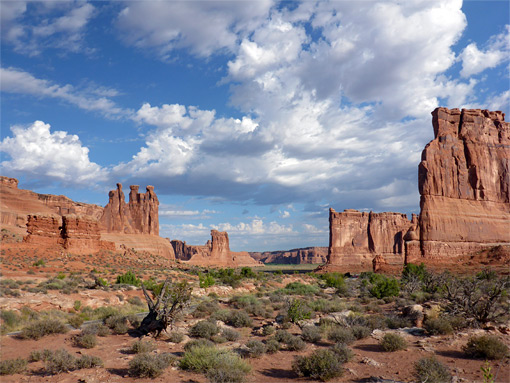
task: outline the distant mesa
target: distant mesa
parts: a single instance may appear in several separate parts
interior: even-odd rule
[[[349,209],[339,213],[330,208],[330,239],[327,264],[323,269],[350,271],[391,269],[409,262],[420,263],[451,264],[455,258],[475,253],[494,246],[510,246],[510,124],[504,121],[504,113],[497,111],[437,108],[432,113],[435,138],[424,148],[418,174],[421,213],[408,221],[405,215],[398,213],[364,213]]]
[[[307,248],[302,248],[287,250],[267,252],[249,252],[250,256],[255,259],[264,263],[289,264],[322,264],[327,262],[328,247],[305,247]]]

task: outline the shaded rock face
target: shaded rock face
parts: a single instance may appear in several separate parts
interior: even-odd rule
[[[109,192],[109,202],[105,207],[100,221],[107,233],[144,234],[159,235],[159,217],[158,212],[159,206],[159,202],[154,190],[154,186],[147,186],[146,193],[138,193],[139,185],[130,185],[129,202],[125,203],[125,196],[122,189],[122,184],[118,183],[117,189]]]
[[[373,268],[373,258],[379,254],[378,264],[391,264],[402,265],[404,260],[404,236],[412,225],[405,214],[388,212],[382,213],[368,213],[350,209],[340,212],[330,209],[330,243],[328,251],[328,265],[334,265],[340,269],[344,268],[347,271],[369,270]]]
[[[115,246],[113,243],[101,240],[100,230],[98,221],[90,217],[79,216],[75,215],[65,215],[63,216],[53,215],[34,214],[27,217],[27,236],[24,237],[24,241],[30,243],[36,243],[43,246],[61,246],[65,249],[75,254],[94,253],[100,250],[115,250]]]
[[[425,147],[419,167],[419,184],[421,213],[419,223],[422,258],[449,258],[478,251],[484,247],[510,243],[510,124],[504,121],[504,113],[484,110],[465,110],[438,108],[433,112],[434,139]],[[408,261],[413,261],[417,256],[416,252],[408,254]]]
[[[176,240],[172,240],[171,244],[174,250],[176,260],[177,259],[187,261],[191,259],[194,255],[209,256],[211,250],[210,245],[202,245],[204,246],[196,245],[187,245],[185,241]]]
[[[291,264],[319,264],[327,262],[328,247],[308,247],[306,248],[293,249],[285,251],[259,252],[249,252],[250,256],[259,261],[266,263]]]

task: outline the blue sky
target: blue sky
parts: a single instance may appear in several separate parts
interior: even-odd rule
[[[311,246],[328,246],[328,208],[418,213],[417,168],[424,145],[433,138],[430,112],[437,106],[499,110],[509,114],[510,11],[508,1],[460,1],[456,0],[279,2],[270,0],[227,2],[204,1],[94,2],[79,1],[35,2],[1,0],[1,158],[3,175],[20,178],[20,187],[43,193],[64,194],[75,200],[105,205],[116,183],[154,185],[160,201],[160,235],[194,244],[206,243],[211,229],[228,230],[232,250],[272,250]]]

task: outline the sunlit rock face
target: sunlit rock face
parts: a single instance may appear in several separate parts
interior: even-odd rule
[[[159,217],[158,212],[159,206],[159,202],[154,190],[154,186],[147,186],[146,193],[138,193],[139,185],[130,185],[129,202],[125,203],[125,196],[122,189],[122,184],[118,183],[117,189],[109,192],[109,202],[105,207],[100,221],[107,233],[142,234],[159,235]]]
[[[352,271],[371,270],[373,266],[373,260],[376,255],[382,256],[386,263],[400,265],[404,263],[404,236],[412,224],[405,214],[389,212],[380,213],[364,212],[348,209],[343,212],[337,212],[330,208],[330,242],[328,254],[328,265],[336,266],[339,271]]]
[[[424,259],[431,258],[447,259],[477,251],[482,248],[499,244],[510,244],[510,124],[504,121],[504,113],[484,110],[466,110],[438,108],[433,112],[434,139],[425,147],[419,167],[419,189],[421,196],[421,211],[419,223],[420,229],[421,255]],[[413,256],[409,255],[409,261],[413,261]]]

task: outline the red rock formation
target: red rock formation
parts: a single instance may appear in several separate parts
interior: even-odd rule
[[[373,268],[373,260],[376,255],[380,255],[379,263],[383,262],[387,264],[402,265],[404,261],[404,244],[403,237],[411,225],[405,214],[397,213],[367,213],[349,209],[339,213],[330,208],[330,245],[328,251],[328,266],[334,266],[337,270],[354,271],[369,270]]]
[[[61,235],[62,218],[60,216],[53,214],[31,214],[27,216],[27,236],[24,237],[24,241],[30,243],[36,243],[45,246],[57,246],[63,245],[63,241]]]
[[[72,215],[64,215],[62,218],[62,223],[61,236],[63,240],[63,247],[74,254],[86,254],[95,253],[101,250],[115,250],[115,243],[101,240],[101,235],[98,221],[91,217]]]
[[[246,252],[234,252],[230,251],[228,233],[215,230],[211,230],[211,241],[208,241],[205,246],[193,246],[187,245],[183,242],[175,240],[171,241],[173,247],[177,258],[191,264],[205,266],[231,267],[254,266],[260,266],[262,263],[254,259]],[[191,254],[190,258],[186,259],[189,255]]]
[[[292,249],[287,251],[259,252],[249,252],[250,256],[255,259],[264,263],[293,264],[321,264],[327,261],[328,247],[308,247],[306,248]]]
[[[109,201],[105,208],[100,221],[108,233],[142,234],[159,235],[159,221],[158,210],[159,202],[152,186],[147,186],[147,193],[138,193],[138,185],[130,185],[129,203],[126,204],[124,194],[122,190],[122,184],[118,183],[117,189],[109,192]]]
[[[472,253],[486,247],[501,244],[510,244],[510,124],[504,121],[504,113],[484,110],[465,110],[438,108],[432,113],[435,138],[425,147],[419,167],[419,188],[421,196],[420,204],[421,208],[420,221],[421,256],[425,259],[435,258],[448,260],[453,257]],[[408,261],[416,261],[416,253],[408,254]]]

